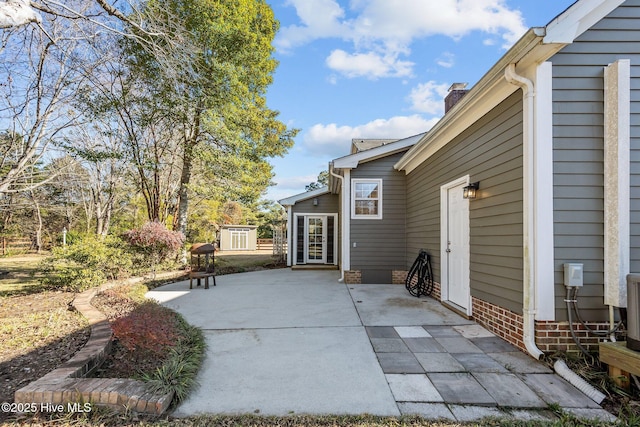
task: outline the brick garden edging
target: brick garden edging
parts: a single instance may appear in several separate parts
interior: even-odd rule
[[[41,405],[66,405],[82,402],[121,410],[125,408],[136,412],[159,415],[166,411],[173,397],[173,393],[148,392],[146,383],[138,380],[111,378],[85,378],[98,368],[104,361],[111,348],[112,331],[105,315],[90,304],[93,297],[99,292],[124,282],[110,282],[97,288],[92,288],[77,295],[72,304],[88,321],[91,327],[90,337],[85,345],[68,361],[39,379],[16,391],[14,395],[14,403],[35,404],[39,407],[47,407]],[[166,279],[183,276],[185,272],[170,272],[157,275],[156,279]],[[144,278],[132,278],[123,283],[132,284],[145,280]]]

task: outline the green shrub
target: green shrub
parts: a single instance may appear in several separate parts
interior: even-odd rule
[[[105,282],[106,278],[103,272],[89,268],[62,266],[54,265],[46,271],[47,276],[41,280],[41,284],[47,289],[60,290],[74,292],[81,292],[95,286],[97,286]]]
[[[66,259],[74,262],[80,265],[93,268],[102,271],[109,280],[121,278],[129,276],[129,272],[133,264],[131,255],[130,255],[124,242],[119,238],[112,236],[107,236],[100,238],[93,235],[86,235],[84,238],[62,250],[61,255]],[[61,252],[58,248],[57,253]]]
[[[94,286],[98,286],[108,280],[123,278],[129,276],[133,269],[133,257],[127,250],[128,246],[118,238],[111,236],[100,238],[93,235],[84,235],[65,247],[57,247],[53,249],[52,255],[43,262],[42,267],[46,277],[41,281],[44,286],[49,288],[76,291],[81,291]]]

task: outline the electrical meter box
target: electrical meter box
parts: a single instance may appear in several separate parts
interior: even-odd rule
[[[583,287],[583,263],[564,263],[564,283],[565,287]]]

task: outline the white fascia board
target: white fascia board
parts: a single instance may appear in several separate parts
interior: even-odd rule
[[[319,189],[306,192],[295,195],[284,199],[278,200],[278,203],[283,206],[290,206],[294,205],[299,202],[330,193],[329,189],[326,186]]]
[[[622,4],[625,0],[580,0],[575,3],[553,20],[547,26],[547,33],[543,41],[545,43],[573,43],[574,40]]]
[[[354,169],[361,163],[370,161],[385,157],[407,149],[411,147],[419,141],[426,133],[422,133],[371,149],[363,151],[336,159],[332,162],[335,169]]]

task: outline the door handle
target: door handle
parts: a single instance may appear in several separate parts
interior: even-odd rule
[[[446,251],[448,253],[452,252],[451,251],[451,249],[447,248]]]

